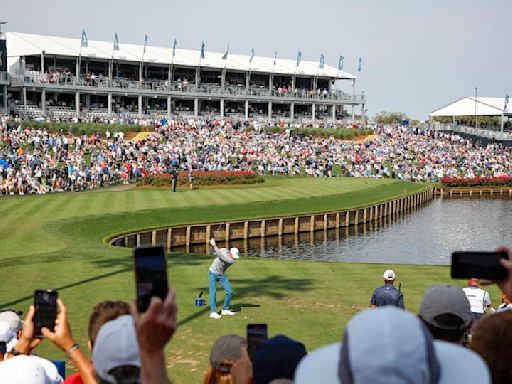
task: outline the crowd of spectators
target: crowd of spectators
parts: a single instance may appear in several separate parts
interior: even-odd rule
[[[275,335],[248,353],[246,338],[235,334],[223,335],[213,343],[209,357],[209,366],[204,374],[203,384],[227,384],[396,383],[422,384],[433,383],[499,384],[512,382],[512,372],[510,366],[512,335],[512,311],[507,309],[476,319],[472,316],[470,303],[462,289],[449,285],[437,285],[426,290],[418,315],[391,304],[359,311],[347,324],[340,342],[324,346],[308,352],[303,343],[283,335]],[[54,329],[42,328],[43,340],[34,336],[34,306],[30,306],[24,322],[14,310],[0,311],[0,382],[17,384],[104,383],[170,383],[165,362],[165,346],[172,338],[178,326],[176,296],[174,289],[170,289],[165,299],[152,298],[147,312],[139,314],[135,300],[131,304],[120,301],[102,301],[93,308],[88,325],[88,346],[92,353],[91,360],[76,342],[68,318],[68,309],[62,300],[57,299],[58,311]],[[64,380],[62,371],[57,368],[58,364],[37,356],[33,353],[45,338],[61,350],[78,371]],[[501,260],[509,277],[496,283],[506,298],[512,297],[512,260]],[[498,248],[503,251],[511,253],[507,248]],[[463,337],[469,332],[470,338]]]
[[[496,143],[483,146],[451,133],[438,133],[413,127],[395,126],[376,127],[375,134],[365,141],[342,140],[331,137],[306,136],[289,128],[276,132],[263,129],[257,124],[246,121],[223,121],[211,119],[165,119],[153,121],[154,128],[148,138],[137,142],[125,140],[122,132],[76,136],[69,132],[50,133],[45,130],[30,128],[30,121],[9,122],[4,118],[0,126],[0,191],[2,195],[35,193],[39,194],[69,190],[80,191],[108,185],[122,181],[133,182],[144,175],[169,173],[169,163],[174,162],[182,169],[222,171],[250,170],[262,175],[281,175],[322,177],[343,176],[358,177],[393,178],[410,181],[439,181],[444,177],[499,177],[512,175],[511,149]]]

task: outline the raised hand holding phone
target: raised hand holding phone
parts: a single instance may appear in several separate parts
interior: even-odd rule
[[[55,327],[55,322],[57,315],[57,301],[58,295],[57,291],[51,290],[36,290],[34,293],[34,307],[35,311],[34,316],[34,338],[42,338],[44,337],[41,331],[42,328],[46,328],[53,332]]]

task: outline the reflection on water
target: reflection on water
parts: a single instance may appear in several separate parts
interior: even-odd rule
[[[511,246],[509,232],[512,225],[512,199],[507,195],[498,197],[437,199],[426,205],[407,214],[403,214],[356,226],[329,230],[286,235],[235,241],[230,242],[229,246],[238,247],[243,255],[285,259],[302,259],[347,262],[434,264],[450,264],[450,253],[455,250],[493,250],[500,245]],[[190,246],[190,252],[205,253],[205,245]],[[185,251],[184,247],[172,249],[178,251]]]

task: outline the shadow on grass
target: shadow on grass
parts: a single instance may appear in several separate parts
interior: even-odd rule
[[[233,297],[235,301],[240,301],[240,304],[233,304],[232,309],[236,312],[240,312],[243,308],[260,307],[261,305],[246,303],[246,300],[256,296],[264,296],[276,299],[283,299],[287,297],[286,292],[300,290],[302,291],[310,289],[313,283],[313,279],[303,279],[285,278],[276,275],[272,275],[259,279],[234,279],[230,281],[234,292]],[[178,325],[182,326],[206,314],[210,311],[208,298],[205,298],[207,305],[203,308],[181,320]],[[217,289],[217,309],[222,306],[224,293],[222,289]],[[208,293],[208,287],[201,287],[197,289]]]
[[[71,288],[89,283],[95,281],[113,276],[122,273],[126,272],[132,269],[131,267],[129,268],[124,268],[114,271],[102,274],[81,280],[61,286],[52,288],[53,289],[59,291],[66,289]],[[27,295],[29,296],[24,296],[4,303],[0,303],[0,308],[7,308],[15,305],[27,300],[31,299],[34,295]]]

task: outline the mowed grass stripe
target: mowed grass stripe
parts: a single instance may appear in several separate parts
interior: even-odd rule
[[[14,209],[9,210],[5,215],[3,215],[0,221],[0,226],[7,225],[11,225],[15,222],[19,220],[27,220],[28,213],[37,214],[39,207],[44,206],[49,202],[45,199],[37,199],[37,196],[32,199],[28,199],[25,204]]]

